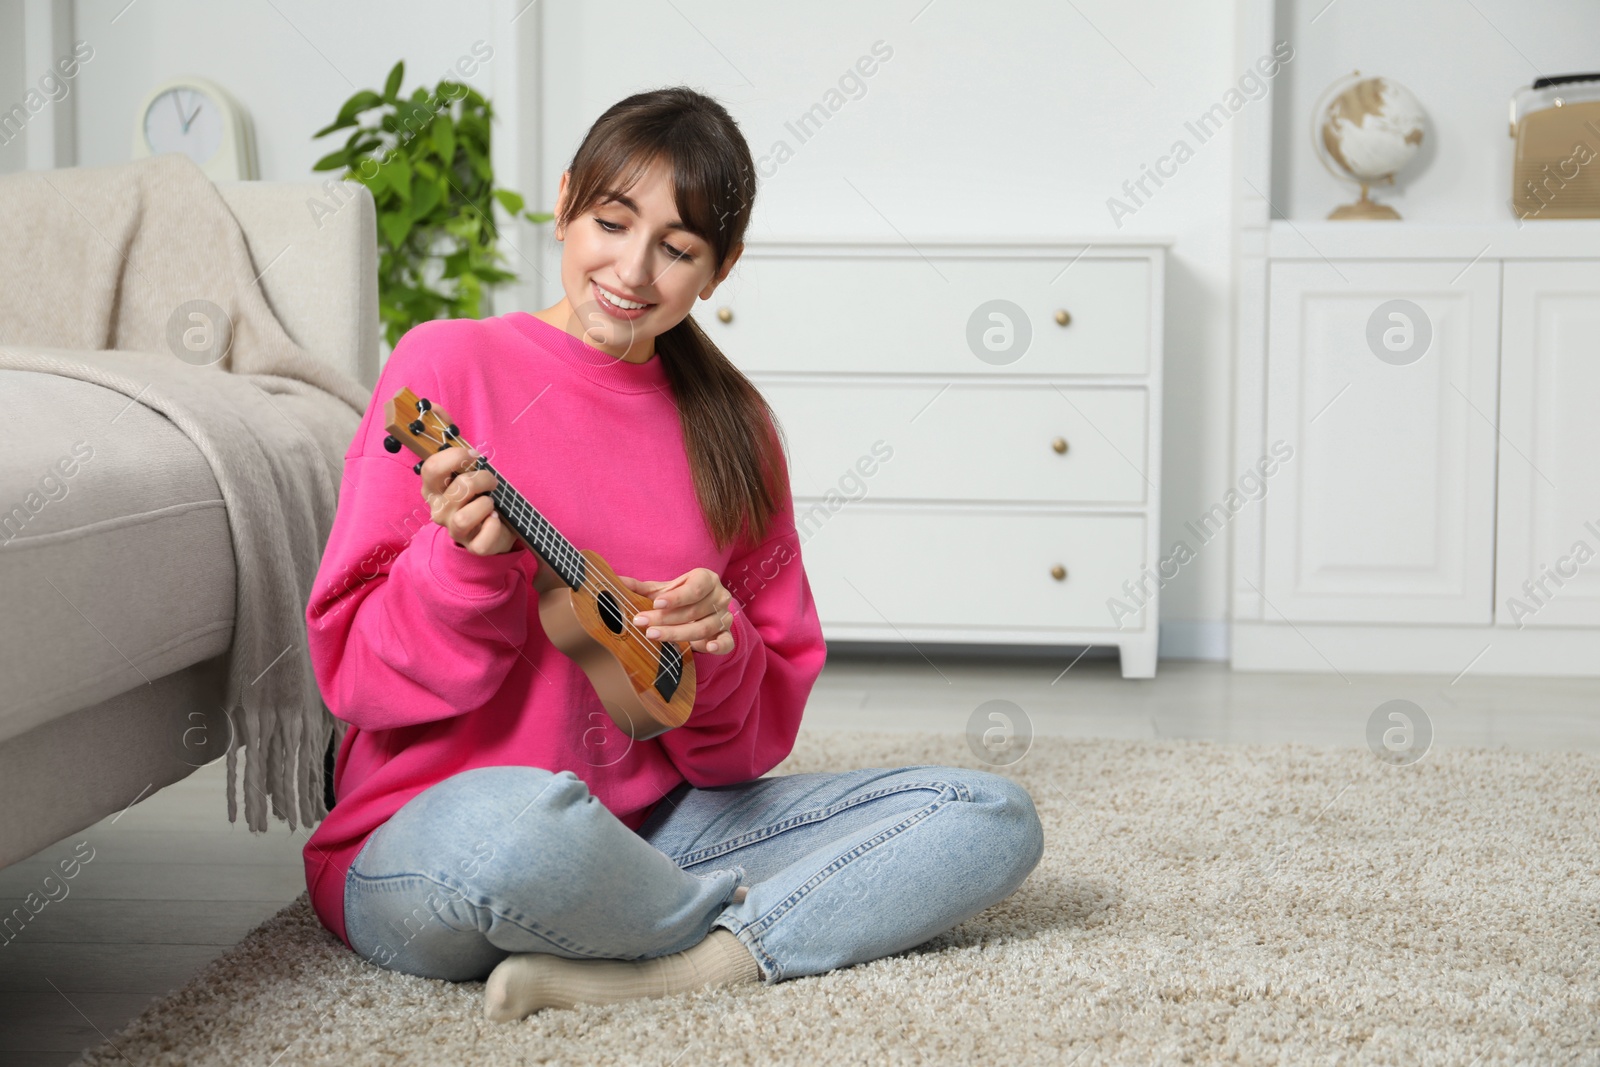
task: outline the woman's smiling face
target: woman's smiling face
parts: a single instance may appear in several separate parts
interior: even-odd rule
[[[718,270],[711,243],[685,229],[676,208],[671,169],[664,160],[657,159],[628,190],[612,192],[555,233],[564,246],[560,265],[564,300],[536,316],[609,354],[639,364],[654,356],[654,339],[687,317],[697,296],[708,300],[742,253],[742,243],[731,251],[727,264]],[[560,218],[569,190],[570,171],[562,175],[555,214]],[[641,309],[616,305],[611,298],[630,304],[645,304]]]

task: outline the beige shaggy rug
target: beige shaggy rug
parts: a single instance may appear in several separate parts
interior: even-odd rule
[[[1412,766],[1388,766],[1364,748],[1038,738],[1026,756],[1007,770],[1034,795],[1048,837],[1044,860],[1013,897],[904,955],[776,984],[537,1014],[512,1025],[482,1018],[482,983],[456,984],[390,973],[361,960],[319,926],[303,895],[267,922],[80,1062],[93,1065],[304,1064],[1052,1064],[1600,1064],[1600,756],[1479,749],[1434,750]],[[986,768],[958,734],[806,733],[778,773],[931,763]]]

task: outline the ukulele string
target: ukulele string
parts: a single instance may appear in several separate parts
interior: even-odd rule
[[[557,545],[557,551],[561,558],[576,568],[581,570],[584,576],[580,581],[580,587],[595,595],[598,587],[587,577],[591,569],[583,558],[574,551],[570,552]],[[622,621],[625,633],[635,634],[635,639],[647,655],[656,655],[655,650],[649,645],[651,640],[643,634],[629,616],[623,616]],[[602,573],[600,577],[605,589],[614,594],[621,603],[631,605],[631,599],[609,581]],[[513,499],[512,503],[513,517],[532,518],[531,514],[519,516],[515,513],[520,509],[527,508],[531,511],[531,505]],[[468,442],[457,432],[451,435],[460,443],[481,457],[482,453]],[[448,448],[451,442],[433,437],[424,432],[419,437]],[[498,472],[494,472],[498,483],[507,489],[511,489],[510,485],[498,476]],[[449,432],[441,423],[441,433]]]
[[[600,587],[589,577],[591,573],[598,573],[574,549],[555,543],[552,548],[558,559],[583,574],[578,587],[596,595]],[[520,521],[531,528],[530,520],[534,517],[531,506],[522,500],[508,497],[503,501],[507,517]],[[629,616],[621,619],[625,635],[631,636],[645,653],[653,657],[656,653],[649,643],[651,639],[642,634]],[[599,573],[599,580],[604,583],[604,587],[615,595],[620,603],[631,606],[631,601],[603,575]],[[498,476],[498,472],[494,472],[500,488],[514,492],[511,486]],[[465,443],[459,434],[453,436]]]
[[[581,571],[584,577],[578,586],[594,594],[598,588],[588,576],[592,569],[576,550],[556,544],[554,548],[559,558],[570,566]],[[508,513],[511,518],[526,521],[534,517],[530,506],[524,500],[510,499]],[[647,653],[652,652],[648,643],[651,639],[644,636],[630,618],[623,618],[624,628],[633,635]],[[604,576],[599,574],[604,587],[617,596],[620,602],[631,605],[631,601]],[[480,456],[481,452],[457,433],[450,436]],[[515,492],[497,472],[493,472],[502,488]],[[443,446],[448,446],[450,441],[424,436],[428,439]]]

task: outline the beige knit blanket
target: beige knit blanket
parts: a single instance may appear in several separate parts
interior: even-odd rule
[[[166,154],[121,165],[21,173],[0,177],[0,367],[69,376],[124,393],[176,423],[208,461],[224,500],[237,567],[236,617],[229,657],[226,701],[235,727],[227,755],[228,819],[237,821],[237,747],[248,751],[243,790],[248,828],[266,831],[268,807],[292,829],[324,818],[323,757],[329,738],[344,731],[322,702],[307,651],[304,611],[335,512],[344,454],[369,400],[360,384],[312,356],[290,338],[267,304],[239,225],[212,183],[186,155]],[[174,311],[195,300],[208,301],[226,314],[212,323],[225,332],[216,363],[194,351],[194,337],[173,341]]]

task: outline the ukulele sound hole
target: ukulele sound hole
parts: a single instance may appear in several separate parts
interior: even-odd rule
[[[609,591],[601,590],[596,597],[597,605],[601,619],[613,633],[621,633],[623,628],[623,616],[616,598]]]

